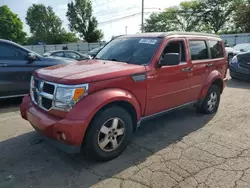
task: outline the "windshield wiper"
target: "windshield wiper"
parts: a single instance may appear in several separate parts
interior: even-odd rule
[[[112,58],[114,59],[106,59],[109,61],[122,62],[129,63],[129,62],[117,60],[118,59]]]

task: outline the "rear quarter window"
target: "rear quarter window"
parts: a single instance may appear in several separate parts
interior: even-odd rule
[[[192,60],[200,60],[209,59],[208,51],[207,46],[205,40],[204,41],[202,40],[190,40],[189,42],[191,57]]]
[[[213,40],[209,40],[208,42],[211,53],[212,59],[220,58],[224,57],[223,48],[220,41]]]

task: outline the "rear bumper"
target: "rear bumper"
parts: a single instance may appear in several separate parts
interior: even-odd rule
[[[42,110],[37,107],[31,100],[29,96],[23,97],[23,101],[20,107],[21,116],[25,119],[31,123],[35,130],[39,132],[43,135],[47,137],[50,143],[55,146],[59,149],[65,152],[70,153],[79,153],[81,148],[82,142],[89,122],[86,120],[78,120],[70,119],[70,114],[65,117],[67,118],[60,118],[53,116],[48,112]],[[66,139],[63,139],[62,132],[66,137]]]

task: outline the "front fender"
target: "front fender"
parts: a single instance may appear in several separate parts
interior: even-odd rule
[[[199,95],[199,99],[203,99],[205,98],[208,91],[213,82],[217,79],[221,79],[223,82],[223,76],[219,71],[215,70],[213,70],[208,76],[203,85],[201,91]]]
[[[110,103],[118,101],[124,101],[129,103],[135,108],[137,116],[137,123],[140,119],[142,113],[140,105],[138,101],[134,95],[129,92],[125,90],[119,89],[114,89],[116,88],[112,89],[106,89],[98,91],[92,94],[85,97],[78,102],[68,114],[66,119],[70,119],[79,120],[83,119],[91,121],[91,120],[94,116],[101,108]]]

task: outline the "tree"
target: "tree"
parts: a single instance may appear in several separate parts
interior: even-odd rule
[[[70,24],[69,25],[71,31],[79,33],[80,36],[84,38],[85,41],[90,42],[95,42],[99,41],[103,38],[103,34],[102,31],[97,29],[98,23],[95,17],[92,16],[92,5],[90,0],[75,0],[75,2],[71,1],[73,2],[68,3],[68,10],[66,15],[68,18]]]
[[[23,30],[23,24],[16,14],[13,13],[8,7],[9,6],[3,5],[5,6],[0,6],[0,38],[4,38],[3,39],[9,40],[22,44],[26,43],[26,34]]]
[[[250,32],[250,1],[243,1],[243,3],[241,3],[238,7],[236,11],[233,19],[235,23],[235,25],[239,32],[246,32],[246,33]]]
[[[151,32],[162,31],[160,32],[168,31],[172,31],[176,30],[181,31],[198,31],[202,30],[202,24],[199,24],[200,20],[195,14],[197,13],[197,9],[199,5],[199,1],[195,0],[191,1],[189,1],[181,2],[179,6],[176,6],[165,9],[163,12],[159,13],[154,13],[150,15],[149,19],[146,20],[145,29],[146,32]]]
[[[233,12],[239,7],[236,6],[238,6],[241,1],[242,0],[201,0],[200,4],[199,5],[198,12],[202,13],[200,17],[202,23],[208,25],[211,30],[215,33],[218,33],[219,31],[224,29],[223,27],[229,22],[232,17]]]
[[[33,4],[32,6],[28,8],[26,19],[27,24],[30,26],[30,31],[32,34],[32,38],[29,40],[33,42],[42,41],[48,44],[60,44],[70,42],[75,42],[77,39],[73,33],[67,33],[63,28],[61,19],[55,14],[51,6],[46,7],[42,4]]]

